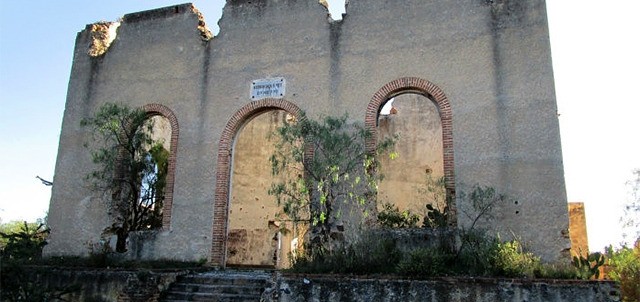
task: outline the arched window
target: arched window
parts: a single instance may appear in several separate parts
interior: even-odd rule
[[[150,140],[144,144],[140,160],[137,162],[140,170],[140,182],[138,196],[138,206],[134,210],[134,219],[139,219],[136,223],[144,229],[158,229],[163,227],[163,218],[164,206],[166,199],[166,192],[171,143],[171,125],[168,119],[161,115],[150,115],[146,120],[144,124],[139,131],[146,131]]]
[[[396,138],[395,158],[381,157],[378,172],[384,176],[384,180],[380,183],[378,193],[378,210],[383,209],[385,204],[390,204],[402,211],[409,211],[422,217],[426,217],[428,204],[443,213],[447,205],[444,175],[442,133],[442,125],[437,105],[426,96],[414,93],[404,93],[389,99],[383,107],[378,117],[377,135],[379,140],[383,140],[387,138]],[[424,223],[433,223],[428,220]]]
[[[159,178],[156,182],[154,186],[150,186],[150,182],[146,184],[146,190],[155,195],[153,198],[161,197],[162,205],[158,204],[154,210],[159,212],[161,219],[159,227],[166,230],[170,229],[172,211],[175,176],[176,159],[178,143],[179,128],[177,119],[174,113],[166,106],[159,104],[148,104],[142,107],[147,113],[148,118],[152,123],[153,128],[152,137],[157,144],[149,148],[149,158],[157,169],[154,169],[155,173],[150,173],[149,180],[153,180],[154,177]],[[145,184],[141,184],[141,188],[145,188]]]
[[[375,93],[368,105],[365,115],[365,126],[373,135],[367,143],[369,150],[374,150],[379,137],[384,134],[380,128],[380,123],[388,123],[389,117],[385,119],[384,114],[392,115],[392,108],[385,109],[389,112],[383,112],[383,107],[394,98],[404,98],[406,94],[412,95],[416,100],[413,105],[408,107],[415,107],[417,102],[424,102],[428,104],[433,104],[435,108],[430,109],[426,107],[419,109],[426,113],[418,116],[415,120],[420,120],[420,116],[426,117],[425,121],[434,121],[434,113],[436,108],[439,118],[439,125],[432,126],[424,125],[420,128],[411,126],[415,130],[433,132],[427,137],[435,138],[434,134],[441,128],[441,140],[437,140],[434,144],[441,144],[442,156],[441,165],[438,160],[431,160],[432,165],[426,160],[422,167],[417,164],[422,170],[416,171],[416,175],[427,177],[430,173],[432,180],[439,181],[440,176],[434,173],[439,171],[440,164],[442,168],[444,191],[448,204],[448,224],[454,226],[457,222],[455,200],[455,187],[453,145],[452,114],[448,99],[441,89],[430,82],[420,78],[408,77],[395,80],[386,84]],[[426,152],[432,152],[439,158],[439,146],[435,146],[436,148]],[[395,108],[396,114],[403,114],[400,108]],[[411,141],[411,136],[403,138]],[[407,147],[412,147],[411,142]],[[420,150],[413,153],[419,154]],[[393,165],[393,161],[387,165]]]

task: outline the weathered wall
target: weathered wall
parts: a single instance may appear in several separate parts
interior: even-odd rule
[[[398,207],[401,211],[408,210],[421,216],[426,214],[426,204],[432,204],[435,208],[443,209],[445,201],[444,187],[438,185],[438,180],[444,176],[443,159],[442,126],[437,106],[430,100],[424,96],[415,94],[402,94],[393,99],[393,108],[388,115],[380,115],[378,122],[378,139],[395,138],[396,142],[393,151],[398,155],[393,160],[387,156],[380,159],[381,165],[379,171],[385,177],[379,186],[378,197],[378,206],[384,203],[391,203]]]
[[[169,258],[195,261],[210,256],[212,213],[211,206],[215,156],[215,146],[209,118],[205,113],[202,81],[205,76],[207,43],[203,41],[197,28],[199,18],[192,12],[190,4],[169,9],[126,15],[123,19],[115,40],[103,56],[91,57],[87,53],[91,38],[88,28],[78,33],[60,140],[55,179],[59,182],[52,191],[49,225],[54,229],[46,254],[51,255],[86,255],[88,251],[87,245],[99,241],[103,229],[111,224],[100,194],[92,193],[84,181],[84,177],[92,166],[88,150],[81,146],[86,142],[91,142],[91,135],[80,126],[80,120],[89,117],[105,102],[114,102],[136,107],[154,103],[167,105],[181,123],[175,173],[174,196],[170,228],[159,232],[153,242],[147,243],[146,254],[140,254],[145,258]]]
[[[164,149],[168,151],[171,150],[171,137],[172,131],[170,123],[168,119],[160,115],[157,115],[150,118],[152,122],[153,128],[151,135],[152,141],[162,143]]]
[[[588,238],[587,233],[586,217],[584,203],[580,202],[570,202],[568,205],[570,223],[569,228],[569,233],[571,241],[571,252],[572,256],[577,255],[583,255],[585,256],[589,254]]]
[[[492,186],[518,201],[502,205],[495,210],[496,220],[484,225],[504,234],[516,234],[547,261],[557,259],[569,246],[569,240],[562,235],[568,228],[566,201],[545,4],[543,0],[524,1],[500,0],[422,1],[351,0],[345,18],[339,22],[329,22],[326,9],[315,1],[283,0],[228,0],[220,23],[220,34],[211,40],[203,41],[200,19],[189,4],[126,15],[117,30],[116,37],[103,56],[93,57],[86,54],[91,41],[90,26],[78,34],[61,135],[49,217],[52,232],[46,255],[81,255],[87,253],[87,243],[98,241],[102,231],[110,222],[100,195],[89,191],[83,180],[91,165],[89,155],[81,146],[90,139],[90,134],[79,126],[81,118],[89,117],[104,102],[120,102],[133,107],[158,103],[170,109],[180,123],[173,186],[173,201],[166,228],[157,232],[138,257],[192,260],[208,258],[218,265],[224,265],[226,255],[227,215],[233,192],[230,169],[236,135],[251,117],[268,109],[305,110],[311,118],[348,113],[353,121],[377,120],[377,116],[367,117],[369,102],[381,96],[391,97],[404,92],[430,93],[437,90],[441,117],[445,111],[452,118],[442,122],[450,134],[443,133],[444,165],[458,194],[476,183]],[[282,99],[253,101],[248,94],[251,80],[278,76],[286,79],[286,93]],[[469,204],[458,200],[458,224],[467,225],[470,221],[460,212],[471,211]]]

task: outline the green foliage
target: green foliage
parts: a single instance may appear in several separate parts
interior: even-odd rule
[[[506,196],[497,193],[493,187],[474,185],[470,193],[460,192],[460,198],[461,202],[470,204],[472,209],[462,212],[471,222],[468,228],[462,228],[460,231],[460,240],[461,244],[458,248],[456,257],[459,264],[466,268],[469,273],[473,275],[488,275],[493,274],[492,267],[492,261],[497,249],[497,241],[486,235],[485,231],[477,229],[477,223],[482,219],[487,219],[492,217],[492,212],[495,207],[506,200]]]
[[[417,278],[423,278],[437,276],[472,276],[562,278],[576,279],[580,277],[578,270],[571,266],[541,264],[540,259],[525,249],[519,240],[502,241],[499,237],[490,236],[484,231],[476,228],[476,223],[482,218],[491,217],[493,208],[506,200],[506,196],[496,193],[495,188],[475,186],[470,194],[460,194],[473,205],[473,210],[466,213],[471,220],[471,227],[445,236],[454,236],[450,238],[441,238],[434,246],[419,248],[402,253],[397,250],[394,240],[385,239],[369,236],[353,245],[333,251],[327,251],[315,257],[299,257],[293,265],[293,270],[299,272],[322,273],[352,273],[356,274],[389,273]],[[390,227],[396,227],[414,224],[417,220],[408,218],[412,215],[404,215],[396,208],[386,203],[378,218],[383,225]],[[427,217],[435,227],[446,226],[446,209],[443,213],[430,204]]]
[[[494,274],[496,275],[508,277],[533,277],[535,269],[540,265],[540,259],[531,253],[524,250],[519,240],[515,240],[502,242],[498,239],[493,256],[493,266],[495,271]]]
[[[401,275],[421,278],[430,277],[450,275],[455,274],[451,266],[454,261],[455,254],[441,247],[434,248],[419,248],[411,251],[401,259],[397,266],[397,273]]]
[[[449,221],[448,214],[449,209],[448,206],[445,206],[442,212],[437,208],[435,208],[430,204],[425,205],[427,209],[427,213],[424,219],[423,227],[435,228],[446,227]]]
[[[38,263],[41,257],[43,247],[47,244],[46,240],[50,231],[43,223],[27,223],[26,221],[21,223],[13,222],[0,226],[0,239],[2,239],[2,251],[0,257],[0,278],[1,282],[0,299],[3,301],[54,301],[59,299],[64,295],[75,289],[75,287],[57,288],[52,289],[44,288],[25,270],[25,265],[29,265]]]
[[[382,273],[387,274],[396,272],[396,266],[402,257],[401,253],[396,247],[395,241],[388,239],[381,240],[372,236],[364,236],[364,238],[353,244],[340,247],[322,254],[315,254],[313,257],[307,254],[303,254],[296,257],[290,270],[291,272],[320,273],[363,274],[377,274]]]
[[[7,232],[0,232],[0,238],[7,243],[3,244],[2,255],[4,260],[8,259],[32,261],[40,258],[41,256],[43,247],[47,244],[46,239],[48,237],[50,230],[41,223],[37,224],[31,223],[24,221],[18,230],[13,229],[13,227]]]
[[[421,187],[418,188],[418,192],[422,198],[423,203],[426,204],[427,211],[423,221],[423,227],[433,228],[446,227],[448,224],[448,214],[450,201],[450,196],[447,196],[445,185],[445,176],[437,178],[433,176],[431,171],[429,169],[425,174],[425,180]]]
[[[276,150],[270,159],[273,173],[279,179],[270,187],[269,194],[275,196],[278,205],[282,206],[283,212],[293,223],[309,223],[312,227],[311,233],[318,235],[308,242],[316,246],[311,249],[330,249],[330,234],[331,226],[340,216],[339,203],[354,205],[363,209],[364,215],[368,216],[367,205],[376,195],[378,177],[373,172],[377,164],[376,156],[394,145],[392,139],[379,142],[375,151],[370,153],[365,147],[365,140],[371,137],[371,133],[359,125],[347,123],[347,115],[340,117],[326,117],[320,122],[307,118],[303,113],[299,120],[283,125],[272,137],[275,142]]]
[[[490,237],[483,231],[472,229],[470,230],[461,230],[459,235],[461,243],[456,252],[455,257],[456,261],[455,265],[464,268],[464,274],[475,276],[487,276],[492,275],[495,270],[492,268],[494,256],[496,252],[498,243],[497,239]]]
[[[553,263],[551,264],[541,264],[534,268],[534,277],[542,279],[584,279],[576,267],[571,264],[567,263]]]
[[[407,210],[400,212],[398,207],[394,207],[391,203],[385,203],[383,206],[383,210],[378,212],[377,216],[378,222],[381,226],[389,228],[414,228],[419,220],[419,216],[415,214],[411,213],[411,211]]]
[[[312,257],[305,255],[297,256],[290,271],[305,273],[381,274],[393,274],[415,278],[424,278],[440,276],[483,276],[506,277],[559,277],[576,278],[576,269],[571,267],[566,270],[540,264],[540,259],[524,249],[518,240],[502,241],[498,238],[488,236],[484,233],[476,231],[457,234],[473,244],[466,245],[460,252],[443,240],[433,246],[418,248],[404,252],[399,250],[394,239],[375,236],[369,234],[356,243],[343,247]]]
[[[10,234],[19,233],[25,229],[24,221],[11,221],[9,222],[0,224],[0,234],[6,234],[6,235]],[[8,236],[4,236],[0,235],[0,250],[4,248],[7,244],[9,240]],[[38,225],[42,222],[27,222],[27,228],[31,230],[38,229]]]
[[[623,246],[615,250],[611,245],[606,250],[607,263],[609,267],[607,274],[609,278],[620,283],[620,288],[623,302],[640,301],[640,238],[636,242],[634,247]]]
[[[482,218],[491,217],[493,208],[505,201],[506,197],[490,187],[475,186],[470,194],[461,194],[473,205],[473,210],[466,213],[471,220],[471,227],[446,235],[451,237],[442,238],[433,246],[413,249],[406,252],[399,251],[393,239],[367,236],[354,244],[334,250],[326,250],[311,257],[307,255],[298,256],[292,266],[292,271],[310,273],[389,274],[393,274],[415,278],[425,278],[437,276],[482,276],[523,278],[586,279],[585,272],[570,264],[543,264],[538,257],[525,249],[521,241],[516,239],[504,241],[498,236],[490,236],[487,232],[476,227],[476,223]],[[380,219],[387,226],[394,227],[410,224],[411,220],[407,222],[401,212],[387,203]],[[432,206],[427,208],[432,214],[429,218],[435,221],[446,222],[446,209],[444,214]],[[601,264],[601,257],[591,256],[588,271],[592,272],[595,265]],[[618,259],[636,259],[629,256],[622,257]]]
[[[600,275],[600,267],[605,264],[605,258],[603,254],[599,252],[595,252],[590,254],[586,257],[582,255],[577,255],[572,258],[572,262],[574,266],[578,269],[580,276],[584,279],[588,279],[592,278],[598,279]]]
[[[468,229],[473,230],[481,219],[491,219],[493,216],[492,210],[498,205],[505,202],[507,198],[505,195],[497,193],[494,187],[474,185],[470,193],[461,192],[460,197],[461,203],[469,203],[472,207],[472,211],[463,211],[462,213],[470,219],[471,223]]]
[[[90,129],[95,141],[91,146],[91,156],[96,169],[87,175],[87,179],[95,190],[106,193],[110,196],[108,206],[114,224],[106,229],[106,233],[113,233],[117,235],[116,251],[121,252],[126,251],[126,241],[129,232],[162,227],[162,211],[169,153],[163,146],[162,142],[156,141],[152,138],[153,128],[153,121],[143,109],[132,109],[119,105],[108,103],[98,109],[94,117],[82,120],[81,125]]]

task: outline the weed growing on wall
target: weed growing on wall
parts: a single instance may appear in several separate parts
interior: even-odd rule
[[[93,117],[82,120],[81,125],[89,129],[94,139],[94,143],[84,145],[91,149],[91,157],[96,168],[87,175],[87,179],[94,190],[105,194],[109,211],[113,224],[105,229],[105,234],[117,234],[116,252],[125,252],[129,232],[162,227],[162,211],[168,164],[169,152],[163,147],[162,142],[153,139],[153,121],[143,109],[131,109],[125,106],[108,103],[98,109]]]

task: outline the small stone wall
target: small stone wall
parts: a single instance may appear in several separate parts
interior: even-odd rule
[[[187,274],[187,271],[114,270],[62,269],[57,268],[35,267],[28,269],[31,280],[39,286],[46,288],[53,293],[69,288],[72,292],[63,296],[66,301],[99,301],[103,302],[140,301],[158,301],[163,291],[167,289],[171,283],[175,282],[178,276]]]
[[[440,278],[422,281],[412,280],[355,278],[351,277],[286,275],[281,278],[279,301],[288,302],[325,301],[329,302],[338,301],[398,301],[407,302],[411,301],[430,302],[493,302],[498,301],[557,302],[564,301],[597,302],[620,301],[620,293],[614,282],[602,281],[553,280],[496,279],[492,278]]]
[[[274,272],[275,289],[270,297],[262,296],[272,301],[291,302],[324,301],[392,301],[461,302],[492,302],[497,301],[558,302],[562,301],[599,302],[620,301],[619,287],[613,281],[543,280],[476,278],[435,278],[428,280],[413,280],[327,275],[305,275]],[[186,275],[189,271],[150,271],[146,270],[132,271],[64,269],[39,267],[31,270],[31,280],[40,286],[51,289],[74,285],[80,288],[64,298],[69,301],[159,301],[163,293],[180,275]]]

